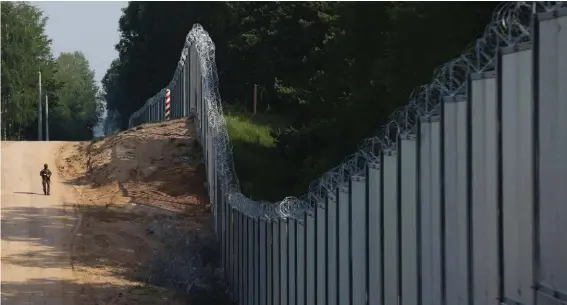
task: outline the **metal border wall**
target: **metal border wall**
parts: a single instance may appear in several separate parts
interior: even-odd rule
[[[536,76],[534,80],[534,97],[535,101],[534,118],[537,128],[535,132],[536,151],[534,163],[538,165],[535,169],[535,189],[537,197],[537,207],[535,215],[535,225],[539,224],[536,243],[537,251],[534,256],[537,265],[535,269],[536,284],[538,288],[538,299],[541,304],[554,304],[553,300],[558,298],[567,304],[567,243],[557,242],[557,233],[562,232],[567,232],[567,222],[563,221],[567,216],[567,207],[566,203],[567,189],[564,182],[567,180],[567,124],[565,117],[567,113],[567,59],[565,55],[567,51],[567,17],[557,18],[567,15],[567,11],[563,10],[556,13],[541,14],[537,34],[534,38],[534,71]]]
[[[239,304],[304,305],[318,304],[421,305],[487,304],[528,305],[567,304],[567,249],[561,235],[567,228],[567,186],[567,60],[567,8],[563,2],[508,2],[497,10],[484,35],[461,56],[437,69],[431,84],[416,89],[407,105],[394,113],[379,136],[366,140],[358,151],[311,185],[308,193],[301,198],[289,197],[277,203],[255,202],[242,195],[233,167],[232,156],[219,94],[213,43],[207,33],[197,24],[189,34],[172,82],[130,117],[130,127],[164,119],[163,102],[166,88],[171,91],[171,119],[193,116],[207,169],[207,189],[211,198],[215,232],[221,245],[221,264],[228,288]]]

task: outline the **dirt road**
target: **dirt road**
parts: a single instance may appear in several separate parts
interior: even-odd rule
[[[74,297],[77,292],[77,283],[70,265],[69,247],[72,239],[77,218],[71,206],[66,206],[65,203],[73,203],[73,193],[68,185],[64,184],[58,174],[55,164],[55,156],[62,142],[1,142],[1,240],[1,263],[2,279],[1,290],[2,304],[56,304],[67,305],[74,304]],[[48,163],[53,174],[50,197],[43,194],[39,173],[44,163]]]
[[[193,122],[189,118],[143,125],[97,141],[71,142],[2,142],[1,171],[2,304],[83,305],[176,305],[211,294],[207,291],[188,293],[194,282],[217,283],[217,279],[194,269],[204,263],[199,258],[210,237],[211,217],[208,197],[204,188],[205,174],[201,149],[196,140]],[[50,196],[43,195],[39,172],[47,162],[52,172],[52,191]],[[186,247],[190,236],[201,237],[195,249]],[[224,294],[220,286],[211,297],[217,300]],[[207,301],[193,304],[213,304]]]

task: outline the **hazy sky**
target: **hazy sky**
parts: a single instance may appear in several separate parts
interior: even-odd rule
[[[62,52],[83,51],[90,64],[91,68],[95,70],[96,79],[100,83],[110,64],[117,56],[114,46],[119,40],[118,21],[122,13],[120,9],[127,6],[127,1],[41,1],[30,2],[41,9],[48,18],[46,29],[47,34],[52,40],[52,50],[55,58]]]

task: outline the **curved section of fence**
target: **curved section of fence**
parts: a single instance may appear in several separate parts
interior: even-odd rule
[[[277,203],[254,202],[242,194],[234,168],[231,149],[219,93],[214,44],[201,25],[195,25],[189,34],[172,81],[130,118],[130,128],[143,123],[163,120],[165,115],[165,92],[169,89],[171,119],[194,115],[199,138],[203,147],[207,172],[207,186],[213,205],[216,232],[222,246],[222,264],[229,289],[241,304],[477,304],[525,304],[567,302],[566,247],[553,245],[542,233],[567,228],[560,220],[551,221],[552,215],[567,215],[559,202],[567,202],[567,195],[556,181],[567,181],[567,167],[552,167],[549,160],[567,163],[567,127],[556,115],[567,116],[565,87],[567,83],[567,20],[564,2],[511,2],[501,5],[482,36],[461,56],[436,69],[431,83],[414,90],[407,105],[394,112],[378,136],[365,140],[358,151],[310,185],[308,193],[300,198],[288,197]],[[546,106],[540,106],[539,99],[546,99]],[[543,180],[555,186],[542,185]]]
[[[143,107],[133,114],[130,119],[130,127],[147,122],[164,120],[164,101],[166,89],[173,90],[173,118],[185,117],[202,105],[196,103],[195,98],[203,98],[202,107],[203,112],[199,113],[200,127],[206,127],[214,134],[215,160],[222,181],[223,193],[231,196],[230,203],[252,217],[291,217],[300,218],[306,210],[323,201],[325,197],[340,185],[349,182],[350,176],[362,174],[367,163],[379,163],[381,150],[395,150],[398,135],[415,133],[418,118],[439,112],[439,104],[444,96],[451,96],[465,92],[468,74],[494,70],[497,47],[507,47],[531,40],[531,12],[552,11],[564,5],[562,2],[508,2],[495,11],[493,21],[486,27],[485,34],[474,42],[462,55],[437,68],[430,84],[416,88],[410,97],[408,104],[395,111],[378,136],[369,138],[364,141],[357,152],[347,157],[343,163],[332,169],[311,184],[308,193],[300,198],[289,197],[276,204],[252,201],[241,194],[237,176],[234,170],[231,149],[222,110],[214,51],[215,47],[207,32],[197,24],[187,36],[186,43],[172,80],[167,86],[147,101]],[[196,96],[190,95],[189,91],[195,92]]]

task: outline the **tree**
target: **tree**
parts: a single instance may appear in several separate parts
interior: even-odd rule
[[[340,162],[347,155],[355,151],[361,140],[379,130],[394,109],[407,103],[410,93],[416,86],[428,83],[435,68],[460,54],[470,42],[482,35],[484,28],[491,18],[493,9],[500,3],[476,3],[464,2],[428,4],[403,2],[344,2],[339,6],[337,22],[330,24],[336,28],[330,32],[334,35],[321,53],[325,64],[312,84],[313,96],[313,113],[318,115],[302,128],[289,129],[279,134],[274,134],[279,150],[304,169],[305,184]]]
[[[89,63],[82,52],[75,51],[71,53],[61,53],[57,60],[57,70],[55,77],[59,82],[64,83],[64,87],[57,91],[58,105],[54,108],[51,120],[52,139],[57,140],[87,140],[92,138],[92,129],[88,130],[88,126],[95,126],[99,121],[103,112],[103,108],[102,97],[96,84],[94,71],[90,69]]]
[[[42,71],[43,87],[43,93],[53,97],[54,93],[61,85],[53,79],[55,71],[55,64],[51,52],[51,41],[45,34],[46,18],[39,9],[25,2],[1,2],[1,11],[2,43],[1,50],[2,82],[1,86],[2,116],[2,127],[7,138],[12,139],[37,139],[37,133],[38,72]]]
[[[123,97],[118,81],[121,65],[120,59],[117,58],[112,62],[110,67],[105,74],[101,82],[102,86],[102,97],[106,102],[107,115],[104,124],[104,133],[107,135],[112,134],[117,130],[119,130],[122,124],[120,113],[124,104],[120,102]]]
[[[186,35],[195,23],[201,23],[215,39],[226,40],[224,36],[232,27],[225,26],[233,20],[231,16],[233,3],[221,2],[129,2],[128,6],[123,10],[123,14],[119,21],[119,29],[122,37],[116,47],[120,57],[112,65],[102,81],[108,108],[119,111],[122,123],[121,127],[126,129],[129,116],[146,102],[145,101],[168,84],[177,65]]]
[[[300,120],[308,120],[312,113],[303,105],[316,103],[317,98],[313,93],[313,80],[320,73],[325,56],[322,51],[332,35],[333,25],[337,17],[339,4],[332,2],[239,2],[234,4],[238,12],[237,23],[238,32],[225,43],[217,43],[221,49],[226,48],[230,62],[223,63],[225,77],[221,77],[222,88],[228,87],[231,91],[226,90],[220,91],[227,101],[246,101],[250,99],[250,91],[254,84],[258,84],[264,91],[263,99],[270,101],[270,106],[278,112],[285,112],[287,116],[296,117]]]
[[[394,109],[406,103],[413,88],[428,83],[435,68],[459,55],[470,42],[481,35],[498,2],[456,2],[452,3],[384,2],[316,2],[231,2],[227,3],[175,2],[130,2],[120,21],[121,40],[117,46],[120,60],[107,71],[106,97],[109,107],[120,112],[124,128],[130,115],[170,81],[188,30],[195,23],[201,23],[214,41],[220,84],[220,93],[224,103],[238,104],[250,109],[253,84],[259,85],[264,104],[269,104],[271,110],[291,124],[289,129],[272,131],[278,153],[286,162],[286,169],[300,169],[299,182],[304,186],[354,151],[362,139],[376,133]]]

